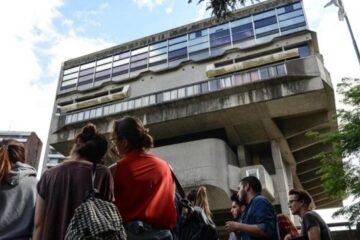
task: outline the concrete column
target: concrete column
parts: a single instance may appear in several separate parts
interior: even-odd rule
[[[273,178],[274,182],[274,186],[276,186],[276,190],[278,194],[282,212],[287,215],[292,219],[294,219],[293,218],[290,213],[288,206],[288,200],[289,182],[288,175],[292,175],[291,174],[286,172],[290,170],[290,168],[286,169],[283,162],[281,155],[280,148],[277,142],[273,140],[271,142],[272,159],[273,158],[275,169],[275,178]]]
[[[242,145],[238,145],[237,148],[237,156],[239,167],[245,167],[247,166],[246,159],[245,147]]]

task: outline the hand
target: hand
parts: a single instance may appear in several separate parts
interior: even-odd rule
[[[225,223],[225,230],[230,233],[230,232],[234,232],[238,231],[238,227],[240,224],[240,223],[233,221],[229,221]]]
[[[287,234],[284,238],[284,240],[291,240],[292,237],[291,234]]]

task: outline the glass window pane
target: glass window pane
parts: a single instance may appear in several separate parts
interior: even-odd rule
[[[208,42],[208,36],[203,36],[205,37],[200,37],[193,40],[190,40],[189,42],[189,46],[191,46],[202,43],[207,42]]]
[[[171,45],[182,42],[187,41],[187,35],[185,35],[175,38],[169,40],[169,45]]]
[[[200,88],[201,90],[200,85],[201,84],[197,84],[193,86],[195,96],[196,94],[200,94]]]
[[[181,88],[179,89],[178,90],[178,98],[182,98],[186,96],[185,93],[185,88]]]
[[[208,30],[206,29],[202,29],[204,30],[198,30],[200,31],[193,32],[189,34],[189,40],[191,40],[203,37],[208,35]]]
[[[206,83],[202,83],[201,86],[201,93],[203,93],[203,94],[208,92],[209,90],[209,86],[208,82],[204,82]]]
[[[131,51],[131,56],[134,56],[140,54],[147,53],[148,49],[148,46],[147,46],[134,50]]]
[[[286,75],[286,70],[284,65],[282,64],[277,66],[277,71],[278,75]]]
[[[164,55],[160,55],[153,57],[149,58],[149,63],[152,63],[164,60],[168,59],[167,58],[167,54],[162,54]]]
[[[166,91],[168,92],[163,92],[163,101],[168,101],[172,98],[171,97],[170,91]]]
[[[77,121],[77,113],[73,114],[72,113],[72,117],[71,122],[73,123]]]
[[[63,81],[65,81],[73,78],[77,78],[78,76],[78,72],[73,73],[68,75],[66,75],[63,77]]]
[[[254,22],[256,30],[258,28],[259,28],[263,27],[277,23],[276,16],[271,17],[267,18],[257,21]]]
[[[269,78],[269,75],[268,70],[265,66],[265,68],[261,68],[260,71],[261,79],[265,79]]]
[[[128,57],[127,59],[123,59],[115,62],[113,63],[113,67],[119,66],[122,65],[127,64],[131,61],[130,60]]]
[[[169,46],[169,52],[175,50],[180,49],[186,47],[187,47],[187,42],[182,42],[184,43],[180,43],[175,45]]]
[[[258,14],[257,14],[253,16],[254,21],[260,20],[261,19],[268,18],[272,16],[275,16],[275,9],[274,9]]]
[[[75,79],[71,80],[62,82],[61,87],[69,86],[77,83],[77,79]]]
[[[121,105],[122,107],[122,111],[127,111],[128,109],[128,103],[126,100],[124,103],[123,101]]]
[[[137,98],[139,99],[135,99],[135,108],[140,108],[141,106],[141,100],[142,102],[141,98]]]
[[[93,67],[95,67],[95,62],[92,62],[87,64],[81,65],[80,70],[87,69]]]
[[[214,79],[216,80],[211,80],[209,83],[209,90],[211,91],[215,91],[219,89],[219,85],[218,81],[219,83],[218,79]]]
[[[256,29],[256,34],[259,34],[275,30],[279,29],[278,28],[278,24],[276,23],[271,25],[270,25],[260,28]]]
[[[102,114],[102,107],[98,108],[96,110],[96,117],[100,117]]]
[[[167,41],[163,41],[163,42],[156,43],[149,46],[149,49],[150,51],[156,49],[167,47]]]
[[[174,60],[187,57],[187,48],[182,48],[184,49],[180,49],[175,51],[169,52],[169,57],[168,55],[169,60]]]
[[[155,104],[156,102],[156,95],[150,95],[149,104]]]
[[[103,109],[104,113],[102,114],[107,115],[109,114],[109,110],[110,106],[104,106],[104,111]]]
[[[78,121],[82,121],[84,117],[84,112],[79,112],[78,115]]]
[[[84,113],[84,119],[89,119],[90,115],[90,110],[86,111]]]
[[[130,52],[128,51],[129,52],[124,52],[114,56],[114,61],[130,57]]]
[[[80,67],[78,66],[76,67],[75,67],[68,69],[64,70],[64,75],[70,74],[73,73],[78,72]]]
[[[65,120],[65,124],[67,124],[71,123],[71,120],[72,116],[70,115],[66,115]]]
[[[156,102],[159,103],[163,102],[163,93],[160,93],[156,94]]]
[[[110,63],[100,66],[96,67],[96,70],[97,72],[100,71],[111,68],[112,63]]]
[[[296,17],[304,15],[303,14],[303,12],[300,8],[299,10],[291,12],[284,14],[279,15],[278,18],[279,21],[287,20],[287,19]]]
[[[145,59],[148,57],[148,53],[144,53],[142,54],[141,54],[134,56],[131,57],[131,62],[132,62]]]
[[[134,100],[129,100],[128,103],[128,108],[129,110],[134,108]]]
[[[143,107],[149,105],[149,96],[145,96],[141,98],[141,104]]]
[[[269,73],[269,77],[272,78],[276,77],[277,75],[276,66],[272,66],[268,68]]]
[[[167,53],[167,48],[162,48],[160,49],[154,50],[150,52],[149,51],[149,56],[151,57],[162,54]]]
[[[125,103],[122,102],[118,103],[114,105],[112,105],[114,109],[114,112],[121,112],[123,109],[124,104]]]
[[[186,96],[190,96],[194,95],[194,90],[193,86],[189,86],[187,87],[186,88]]]
[[[209,48],[209,44],[210,43],[207,42],[203,43],[189,47],[189,52],[195,52],[200,50],[207,49]]]
[[[214,33],[219,31],[228,30],[229,28],[229,23],[226,23],[221,25],[215,26],[210,28],[209,31],[210,35]]]
[[[251,79],[253,82],[256,81],[260,80],[260,79],[259,75],[258,70],[255,70],[250,72]]]
[[[305,20],[304,16],[300,16],[298,17],[289,19],[285,21],[283,21],[279,23],[280,25],[280,27],[284,27],[297,24],[300,23],[304,23],[305,25]]]
[[[90,112],[90,118],[95,118],[96,116],[96,109],[91,109]]]
[[[240,19],[230,22],[231,29],[232,28],[243,25],[251,25],[252,27],[252,19],[251,17],[248,17]]]
[[[177,99],[177,90],[172,90],[171,93],[171,100]]]
[[[108,63],[111,63],[113,58],[112,56],[107,58],[106,58],[98,60],[97,59],[97,64],[98,66],[101,65]]]
[[[94,70],[94,68],[89,68],[91,69],[88,69],[80,71],[79,76],[83,76],[91,74],[93,74]]]

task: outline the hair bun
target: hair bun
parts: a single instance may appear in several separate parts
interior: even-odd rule
[[[93,124],[90,123],[83,127],[83,128],[80,135],[81,135],[81,138],[86,141],[86,140],[90,140],[96,133],[97,132],[96,128],[97,127]]]

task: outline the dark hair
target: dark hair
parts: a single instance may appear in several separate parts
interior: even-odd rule
[[[299,189],[292,189],[289,191],[289,195],[296,195],[298,201],[304,201],[305,205],[308,207],[309,207],[313,208],[314,206],[313,200],[311,196],[307,191]]]
[[[238,194],[237,193],[233,193],[235,194],[232,194],[230,198],[231,200],[232,201],[236,203],[237,205],[241,206],[242,205],[239,200]]]
[[[242,185],[244,186],[245,184],[249,184],[249,185],[253,190],[256,193],[261,193],[262,189],[262,187],[261,183],[257,177],[253,176],[248,176],[244,178],[241,181]]]
[[[147,150],[153,147],[153,139],[151,135],[149,134],[149,130],[146,128],[144,126],[140,119],[130,116],[126,116],[114,122],[114,136],[118,139],[124,139],[128,141],[132,148],[139,149]]]
[[[13,139],[11,139],[5,140],[5,139],[0,142],[0,184],[4,183],[10,173],[12,165],[12,163],[14,163],[18,161],[20,162],[24,162],[25,160],[25,150],[24,145]]]
[[[187,198],[189,201],[196,202],[197,190],[194,189],[192,190],[187,194]]]
[[[81,129],[81,132],[77,134],[75,138],[75,142],[71,151],[71,155],[76,154],[79,158],[90,161],[94,163],[100,163],[106,152],[108,147],[108,143],[105,137],[101,134],[99,134],[94,124],[89,123]]]

